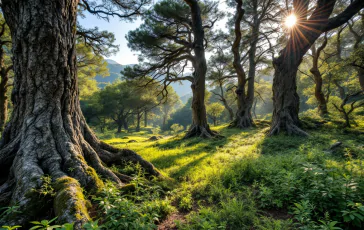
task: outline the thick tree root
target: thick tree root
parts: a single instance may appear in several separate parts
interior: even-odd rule
[[[229,128],[233,128],[246,129],[251,127],[255,127],[254,121],[250,118],[247,116],[243,116],[245,117],[237,117],[229,126]]]
[[[255,126],[253,119],[251,115],[251,108],[248,104],[241,108],[237,111],[235,120],[229,125],[229,128],[235,128],[244,129],[252,127],[256,127]]]
[[[281,131],[282,129],[286,131],[288,135],[304,136],[305,137],[309,136],[309,134],[304,131],[291,121],[287,120],[286,120],[283,122],[279,120],[276,123],[272,124],[270,130],[268,134],[268,136],[278,135]]]
[[[83,224],[90,220],[90,217],[87,210],[87,203],[84,198],[82,190],[78,181],[72,178],[64,176],[56,180],[54,187],[56,191],[56,195],[54,199],[54,208],[56,216],[58,216],[58,221],[62,223],[69,223],[74,222],[74,227],[77,229],[81,229]]]
[[[26,144],[26,148],[17,138],[0,150],[0,165],[9,167],[6,173],[7,180],[0,183],[0,202],[2,206],[15,205],[19,206],[22,214],[9,217],[3,225],[21,225],[25,228],[30,220],[35,220],[40,216],[44,216],[51,207],[52,203],[49,198],[45,199],[38,192],[43,183],[42,179],[46,174],[51,176],[56,194],[53,200],[54,211],[58,218],[59,223],[75,223],[75,229],[82,229],[82,225],[90,219],[88,212],[87,203],[83,195],[83,188],[91,194],[96,194],[105,186],[99,176],[112,181],[121,186],[131,181],[131,177],[110,170],[107,166],[116,165],[124,165],[128,162],[139,163],[148,175],[160,177],[160,173],[153,165],[131,150],[118,149],[98,140],[89,128],[85,125],[84,135],[70,141],[65,134],[59,135],[57,127],[53,127],[53,132],[48,134],[52,141],[45,142],[47,136],[37,142],[31,138],[39,134],[36,129],[34,135],[27,135],[27,139],[23,140]]]
[[[215,138],[221,138],[224,136],[222,136],[217,132],[210,129],[208,125],[205,128],[204,126],[192,125],[189,130],[184,137],[184,139],[195,137],[206,138],[206,139]]]

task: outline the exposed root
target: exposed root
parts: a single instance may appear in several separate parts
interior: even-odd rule
[[[208,125],[205,127],[196,125],[192,125],[189,130],[184,137],[184,139],[195,137],[206,138],[206,139],[217,138],[221,138],[224,136],[222,136],[217,132],[210,129]]]
[[[102,162],[109,166],[114,165],[119,165],[123,166],[126,162],[130,162],[141,165],[144,169],[146,173],[153,176],[157,176],[157,177],[161,176],[160,172],[149,162],[145,160],[139,155],[133,151],[126,149],[119,149],[107,144],[103,142],[98,139],[90,128],[86,124],[84,132],[84,137],[88,144],[96,151],[98,156]]]
[[[229,128],[235,128],[244,129],[252,127],[256,127],[255,126],[254,122],[251,116],[242,116],[238,115],[236,119],[229,125]]]
[[[279,119],[274,123],[272,123],[270,131],[269,130],[268,136],[278,135],[281,132],[281,128],[282,129],[286,131],[288,135],[294,135],[306,137],[310,135],[304,131],[295,124],[294,123],[292,119],[283,119],[283,121],[280,119]]]
[[[98,173],[106,178],[107,178],[116,183],[119,185],[123,184],[122,183],[117,175],[116,175],[109,169],[103,166],[99,157],[96,152],[92,149],[93,148],[86,143],[83,143],[83,150],[86,157],[86,160],[96,171]]]
[[[144,160],[141,156],[130,150],[115,148],[100,141],[93,135],[90,143],[85,138],[73,139],[71,143],[63,132],[57,133],[62,129],[55,129],[58,127],[53,127],[54,134],[48,134],[53,137],[49,143],[43,144],[46,142],[35,142],[32,135],[28,136],[26,148],[22,147],[20,141],[14,141],[1,150],[1,165],[12,165],[6,177],[7,180],[0,183],[0,202],[4,203],[4,206],[11,205],[19,205],[22,214],[14,216],[0,224],[22,225],[26,226],[29,221],[41,216],[51,208],[51,202],[45,202],[35,191],[40,188],[43,182],[41,178],[46,174],[49,174],[55,182],[54,187],[56,191],[56,195],[53,201],[54,209],[60,223],[71,222],[75,222],[75,229],[82,229],[82,225],[90,219],[87,208],[87,201],[84,199],[82,187],[93,195],[102,189],[104,183],[100,180],[99,175],[115,182],[121,186],[124,183],[129,183],[133,178],[110,170],[104,164],[111,166],[115,164],[123,166],[127,162],[139,163],[149,175],[156,176],[161,176],[158,170],[150,163]],[[6,153],[13,153],[10,158]]]
[[[99,156],[101,160],[109,166],[110,166],[114,164],[123,166],[126,162],[131,162],[135,164],[139,164],[145,171],[148,175],[160,177],[161,175],[159,171],[149,162],[145,160],[139,155],[134,152],[134,151],[126,149],[116,149],[104,143],[103,144],[103,149],[100,153]],[[108,150],[111,150],[111,152],[109,151]],[[114,151],[117,150],[117,152]]]
[[[129,183],[131,182],[133,178],[129,176],[122,174],[118,172],[114,172],[117,177],[124,183]]]
[[[42,170],[35,164],[31,162],[24,163],[22,159],[15,158],[13,165],[20,171],[15,174],[14,181],[15,179],[15,185],[12,189],[11,199],[10,206],[17,205],[22,212],[16,215],[8,216],[4,223],[0,223],[12,226],[13,225],[26,224],[44,210],[49,208],[49,204],[39,197],[34,191],[42,185],[41,177],[44,175]]]
[[[87,203],[84,198],[81,187],[77,180],[66,176],[65,176],[56,180],[54,187],[56,191],[56,195],[54,201],[54,208],[56,216],[58,216],[58,221],[61,223],[74,223],[74,229],[81,229],[83,224],[87,222],[90,218],[87,209]]]

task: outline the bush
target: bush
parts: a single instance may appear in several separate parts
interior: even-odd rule
[[[184,127],[182,125],[178,124],[175,124],[171,125],[170,129],[171,129],[173,134],[176,134],[184,130]]]
[[[102,225],[98,228],[108,229],[143,230],[158,229],[156,224],[174,210],[169,199],[165,198],[161,200],[161,195],[163,191],[161,187],[157,185],[149,185],[148,181],[143,177],[142,171],[137,169],[138,174],[134,176],[134,179],[128,187],[132,187],[132,192],[128,191],[130,189],[123,190],[123,188],[119,189],[115,187],[115,185],[110,182],[106,184],[100,195],[94,199],[98,204],[101,209],[100,216],[102,216]]]

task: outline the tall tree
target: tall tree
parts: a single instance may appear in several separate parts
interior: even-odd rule
[[[271,47],[270,38],[277,30],[274,25],[274,19],[278,16],[280,11],[276,1],[272,0],[255,0],[249,1],[235,0],[236,11],[234,21],[234,29],[235,39],[232,45],[232,51],[234,55],[233,65],[237,74],[238,82],[236,92],[237,96],[238,108],[235,119],[231,125],[232,127],[245,128],[253,126],[252,109],[254,101],[254,86],[257,66],[267,52],[271,51]],[[243,63],[244,59],[247,59],[248,63],[248,71],[245,71]],[[247,50],[244,55],[241,55],[242,48]],[[268,40],[268,44],[262,44],[262,40]],[[264,27],[269,24],[269,29]]]
[[[315,85],[315,97],[317,101],[318,105],[318,109],[319,113],[323,116],[328,114],[326,97],[325,96],[323,92],[323,80],[322,75],[319,68],[319,59],[321,54],[327,45],[328,41],[327,34],[325,34],[324,39],[320,46],[316,48],[316,46],[314,43],[311,47],[312,57],[312,67],[310,70],[314,77]]]
[[[279,56],[272,62],[275,69],[273,87],[273,95],[274,109],[272,118],[272,122],[269,135],[273,135],[278,134],[281,130],[285,130],[288,134],[299,135],[308,135],[300,128],[299,111],[299,97],[297,93],[296,74],[303,57],[311,46],[322,33],[329,31],[344,24],[364,7],[364,1],[360,0],[351,1],[349,5],[341,12],[332,18],[329,18],[333,11],[335,6],[336,0],[318,0],[312,10],[309,10],[313,13],[308,17],[309,11],[308,9],[310,0],[293,0],[294,12],[297,18],[297,24],[293,26],[290,32],[290,36],[285,48],[281,51]]]
[[[143,67],[135,65],[134,69],[128,69],[124,74],[130,77],[134,77],[152,75],[154,79],[162,80],[167,86],[170,82],[186,80],[190,81],[193,94],[192,105],[192,124],[185,138],[197,136],[209,138],[217,135],[217,133],[211,130],[208,124],[206,114],[206,110],[204,102],[205,84],[207,68],[205,55],[205,51],[208,45],[208,37],[205,31],[209,32],[216,22],[221,16],[217,8],[218,4],[216,2],[191,0],[165,0],[156,4],[152,10],[146,15],[144,24],[136,30],[129,32],[127,38],[131,49],[142,52],[141,58],[146,57],[148,62],[143,63]],[[191,76],[184,75],[185,71],[189,64],[192,64],[193,72]]]
[[[9,29],[2,15],[0,15],[0,135],[3,131],[4,127],[7,120],[8,112],[8,97],[7,93],[8,89],[11,85],[9,81],[10,79],[10,72],[12,69],[12,65],[10,61],[9,55],[11,47],[11,39]]]
[[[22,212],[7,221],[8,225],[19,224],[26,226],[29,220],[48,211],[52,203],[44,202],[35,192],[42,184],[42,177],[46,174],[50,175],[54,183],[55,194],[53,209],[60,222],[75,222],[75,229],[81,229],[83,223],[90,219],[83,193],[83,189],[91,193],[98,192],[103,185],[99,175],[121,185],[125,177],[111,171],[105,165],[120,164],[124,161],[130,161],[141,164],[150,174],[158,176],[159,174],[150,163],[144,160],[133,151],[117,149],[104,143],[97,138],[87,125],[80,108],[77,78],[76,45],[76,22],[78,1],[64,0],[49,0],[45,1],[35,0],[22,1],[2,0],[1,5],[5,19],[11,31],[14,72],[14,83],[12,97],[14,107],[10,121],[5,130],[0,141],[0,186],[1,202],[10,201],[10,205],[17,204]],[[115,5],[121,14],[126,17],[134,12],[139,12],[139,8],[135,8],[134,2],[126,5],[119,1],[107,1],[107,6]],[[111,14],[107,10],[105,14]]]

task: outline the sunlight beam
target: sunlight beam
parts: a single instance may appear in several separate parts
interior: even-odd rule
[[[295,26],[297,22],[297,18],[296,15],[292,14],[291,14],[287,16],[285,20],[285,23],[286,27],[291,28]]]

